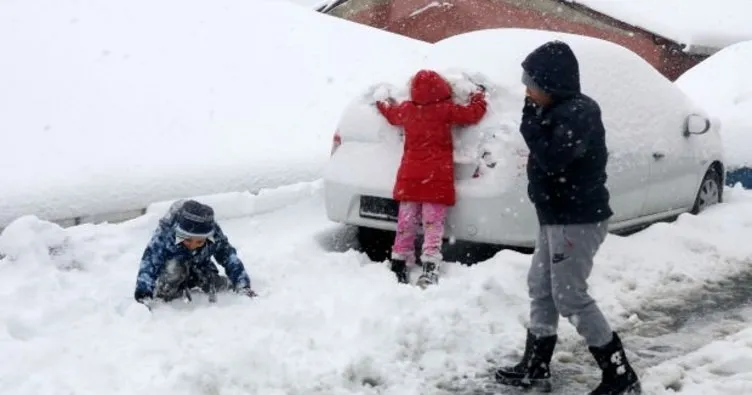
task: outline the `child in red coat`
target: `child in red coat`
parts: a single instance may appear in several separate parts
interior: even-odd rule
[[[391,259],[391,268],[400,283],[408,283],[407,263],[414,259],[414,244],[419,224],[422,220],[424,239],[421,258],[423,272],[417,282],[422,287],[438,282],[439,265],[442,260],[441,249],[447,209],[455,204],[452,126],[478,123],[485,114],[487,105],[482,86],[480,91],[473,93],[467,106],[456,105],[452,100],[452,90],[448,82],[435,71],[421,70],[411,80],[411,100],[397,104],[391,99],[387,102],[377,102],[378,109],[391,125],[404,127],[404,151],[392,196],[399,202],[397,231]]]

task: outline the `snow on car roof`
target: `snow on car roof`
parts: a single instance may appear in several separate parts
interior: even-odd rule
[[[571,46],[579,61],[581,83],[583,92],[598,101],[602,109],[605,122],[613,142],[619,145],[621,140],[636,147],[646,142],[629,142],[635,130],[652,130],[654,135],[659,135],[661,130],[670,130],[684,120],[686,108],[694,106],[688,97],[638,55],[623,46],[597,38],[550,31],[523,29],[490,29],[457,35],[438,42],[429,53],[428,60],[438,67],[457,64],[456,57],[458,53],[470,54],[461,61],[463,68],[479,72],[505,88],[509,97],[518,99],[515,107],[521,107],[524,88],[521,82],[521,62],[532,50],[549,40],[562,40]],[[645,124],[644,119],[651,119],[650,124]]]
[[[705,2],[681,0],[637,0],[623,1],[601,0],[568,0],[568,1],[581,4],[591,9],[621,21],[646,30],[684,45],[687,52],[708,54],[735,43],[752,39],[752,26],[749,22],[749,16],[752,11],[752,2],[745,0],[725,0],[721,2]]]

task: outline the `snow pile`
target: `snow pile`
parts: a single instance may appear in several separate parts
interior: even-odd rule
[[[752,326],[747,329],[729,336],[724,339],[716,341],[690,354],[665,363],[649,370],[644,378],[647,383],[646,388],[654,394],[672,394],[677,392],[691,394],[743,394],[752,393]],[[672,391],[662,390],[669,387]]]
[[[24,216],[14,221],[4,230],[0,239],[0,256],[11,264],[18,262],[28,262],[48,267],[53,267],[64,270],[80,268],[79,260],[75,256],[74,251],[70,248],[71,242],[70,238],[63,228],[55,224],[41,220],[34,216]]]
[[[725,0],[720,3],[679,0],[636,0],[624,1],[602,0],[568,0],[572,2],[579,3],[613,18],[687,46],[688,51],[695,50],[703,51],[707,49],[694,47],[706,47],[712,50],[721,48],[739,42],[752,39],[752,27],[749,23],[749,16],[752,11],[752,3],[745,0]]]
[[[214,210],[214,217],[218,220],[223,220],[254,216],[274,211],[284,207],[289,206],[309,198],[317,192],[321,184],[321,180],[314,182],[306,182],[282,186],[274,189],[263,189],[256,194],[252,194],[248,192],[235,192],[192,197],[193,199],[211,206]],[[160,217],[167,213],[174,200],[150,204],[146,211],[147,214],[153,214]],[[269,198],[270,193],[274,198]]]
[[[725,153],[726,162],[730,168],[748,167],[752,166],[752,120],[748,117],[752,110],[752,76],[748,71],[750,62],[752,62],[752,40],[727,47],[692,68],[677,79],[676,84],[695,101],[721,120],[721,132]]]
[[[419,56],[424,43],[318,13],[285,1],[255,1],[223,0],[212,2],[170,0],[156,4],[144,0],[98,3],[79,1],[36,0],[20,2],[0,2],[0,129],[4,153],[0,160],[0,227],[25,213],[55,219],[139,209],[155,201],[231,191],[251,191],[318,178],[328,157],[332,133],[342,109],[364,83],[389,77]]]
[[[455,375],[479,373],[492,365],[486,358],[509,363],[522,351],[528,299],[525,282],[530,256],[503,250],[489,261],[470,267],[448,264],[440,286],[426,290],[398,285],[385,266],[368,263],[364,255],[349,251],[339,254],[320,241],[335,238],[343,230],[325,220],[321,184],[298,185],[299,200],[290,206],[239,220],[226,220],[221,223],[246,265],[261,297],[254,300],[222,293],[214,306],[198,296],[190,306],[179,303],[159,308],[152,314],[131,300],[140,255],[158,220],[157,211],[120,225],[85,225],[51,232],[38,222],[20,218],[0,236],[0,247],[15,246],[14,259],[0,259],[0,345],[4,358],[0,359],[0,393],[19,395],[80,393],[190,395],[256,393],[261,394],[365,394],[404,395],[440,393]],[[660,303],[683,303],[687,294],[696,292],[709,280],[731,276],[748,269],[752,245],[738,242],[738,235],[752,232],[752,192],[731,189],[728,202],[697,217],[684,215],[676,224],[661,225],[630,238],[610,236],[599,253],[592,277],[592,290],[610,320],[625,333],[642,324],[636,315]],[[562,320],[561,337],[555,358],[556,368],[597,372],[589,355],[572,353],[584,347],[571,325]],[[43,263],[40,247],[65,240],[84,270],[63,270]],[[276,200],[296,195],[289,189],[277,189],[248,198],[267,208]],[[701,358],[691,358],[687,363],[700,364]],[[238,202],[237,196],[229,195],[228,202]],[[734,358],[730,352],[717,357]],[[34,244],[21,238],[39,239]]]

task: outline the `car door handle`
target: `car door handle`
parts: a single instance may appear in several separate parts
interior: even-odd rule
[[[661,152],[655,152],[653,153],[653,157],[655,160],[659,160],[665,157],[665,154]]]

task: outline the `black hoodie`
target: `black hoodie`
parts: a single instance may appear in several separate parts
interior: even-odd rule
[[[605,184],[607,179],[606,168],[608,154],[600,107],[595,101],[580,91],[579,68],[577,58],[566,43],[554,41],[545,44],[530,53],[522,63],[525,75],[522,80],[527,80],[553,97],[553,104],[543,109],[526,98],[520,130],[530,150],[527,166],[527,172],[529,181],[528,194],[535,206],[540,225],[557,225],[591,223],[604,221],[613,215],[609,202],[610,196]]]

